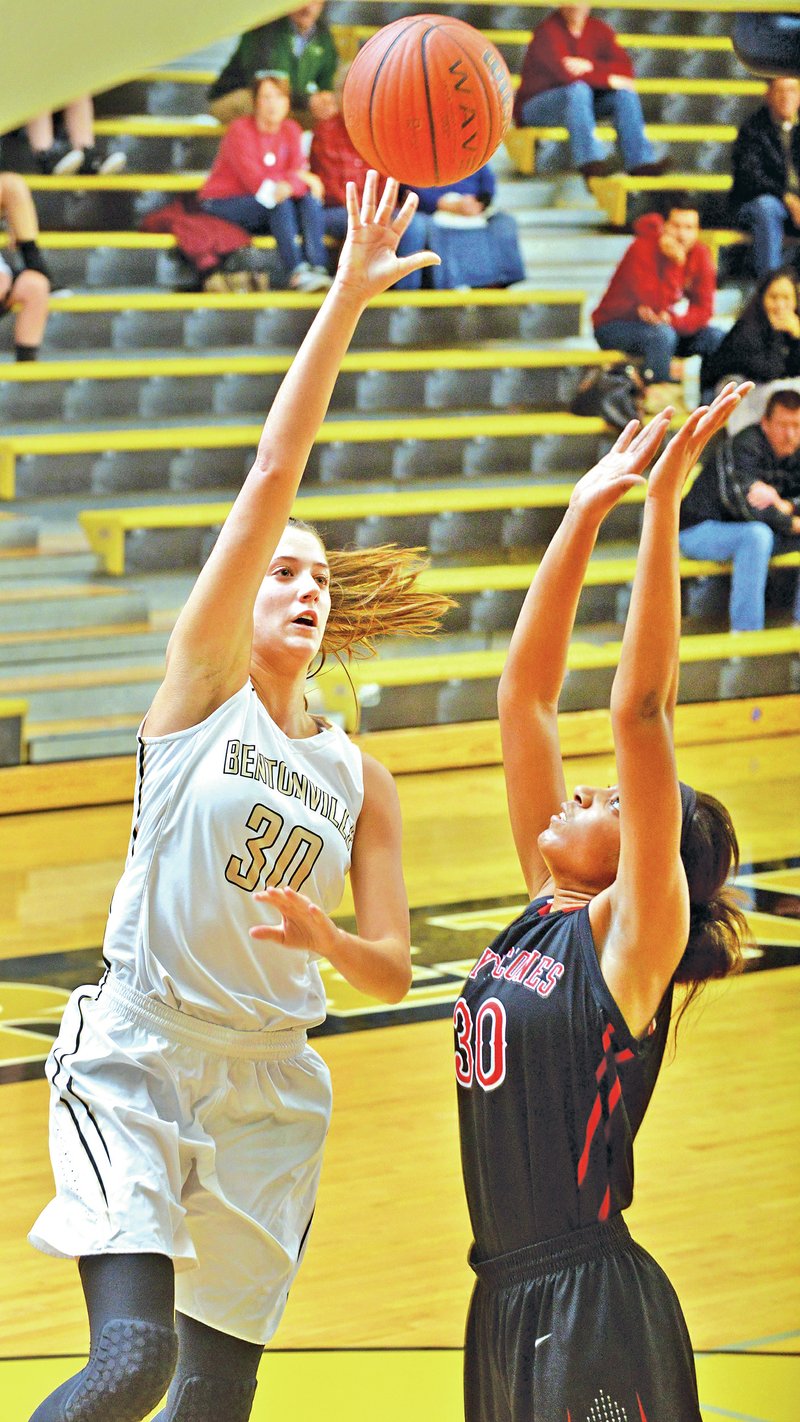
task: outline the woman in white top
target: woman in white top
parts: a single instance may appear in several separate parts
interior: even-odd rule
[[[170,1385],[163,1422],[243,1422],[250,1416],[260,1355],[280,1318],[311,1222],[330,1105],[329,1073],[305,1035],[326,1013],[317,960],[323,956],[354,986],[381,1001],[399,1001],[410,985],[409,921],[401,867],[401,825],[397,792],[387,770],[306,709],[306,678],[319,654],[349,650],[385,631],[430,632],[447,603],[414,590],[420,560],[395,548],[329,556],[314,529],[288,520],[297,487],[357,320],[371,297],[436,257],[424,252],[398,260],[395,250],[417,204],[411,197],[395,219],[397,184],[389,180],[381,198],[372,172],[359,213],[352,184],[348,192],[349,230],[336,278],[270,410],[254,464],[171,635],[166,674],[141,729],[132,831],[125,871],[114,895],[104,947],[107,970],[101,983],[74,992],[47,1067],[52,1087],[51,1152],[58,1193],[33,1226],[32,1242],[49,1253],[77,1257],[92,1330],[89,1362],[36,1409],[34,1422],[135,1422],[149,1412]],[[359,932],[346,933],[330,919],[350,871]]]

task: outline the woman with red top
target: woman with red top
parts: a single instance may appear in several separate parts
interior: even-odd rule
[[[610,119],[615,125],[626,171],[638,175],[655,175],[664,171],[666,162],[658,159],[644,131],[644,119],[638,95],[633,88],[633,69],[629,57],[617,42],[613,29],[604,22],[589,15],[589,5],[563,5],[546,16],[537,27],[523,61],[520,85],[515,99],[514,116],[517,126],[566,126],[569,130],[572,162],[587,180],[608,171],[604,146],[593,136],[596,119]]]
[[[721,329],[711,324],[717,280],[710,249],[699,240],[699,213],[689,201],[678,196],[670,207],[666,220],[656,213],[645,214],[634,223],[635,238],[626,251],[592,317],[595,337],[601,349],[619,349],[643,359],[642,376],[654,396],[648,411],[654,414],[656,406],[679,401],[681,390],[674,382],[673,359],[696,355],[706,358],[715,352],[723,337]]]
[[[347,233],[348,217],[346,203],[346,186],[348,182],[354,183],[360,201],[369,166],[352,143],[342,116],[342,91],[350,65],[344,65],[337,70],[332,93],[328,96],[333,107],[333,113],[315,123],[309,158],[309,169],[321,180],[324,190],[324,207],[323,218],[325,235],[339,243],[343,242]],[[397,250],[399,257],[424,249],[427,244],[427,223],[425,217],[415,212],[401,238]],[[396,284],[396,289],[418,289],[422,283],[422,272],[415,270]]]
[[[326,267],[322,205],[324,190],[320,178],[310,172],[302,149],[302,129],[289,116],[290,101],[289,81],[286,75],[275,73],[262,76],[254,85],[254,114],[234,120],[225,134],[211,172],[199,195],[202,208],[208,213],[228,220],[255,234],[273,234],[290,288],[303,291],[325,290],[331,283]]]

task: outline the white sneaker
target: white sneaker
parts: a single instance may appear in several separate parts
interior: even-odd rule
[[[103,175],[111,175],[122,172],[127,167],[127,155],[118,149],[109,153],[101,163],[98,172]]]

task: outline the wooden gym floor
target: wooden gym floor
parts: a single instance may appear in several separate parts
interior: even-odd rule
[[[400,776],[416,963],[413,991],[399,1010],[380,1011],[329,975],[329,1028],[317,1042],[333,1072],[336,1103],[319,1203],[306,1259],[274,1348],[264,1357],[255,1421],[288,1413],[299,1422],[361,1422],[378,1415],[385,1422],[460,1422],[460,1348],[471,1279],[465,1261],[469,1234],[459,1175],[449,1010],[474,956],[524,900],[506,821],[501,770],[488,768]],[[697,1354],[704,1419],[795,1422],[800,1412],[800,1210],[798,1048],[800,1005],[800,734],[681,750],[680,773],[726,800],[738,825],[754,930],[760,945],[745,977],[710,990],[680,1028],[677,1050],[664,1069],[638,1144],[637,1197],[628,1219],[634,1232],[665,1266],[682,1300]],[[25,1422],[38,1401],[85,1358],[88,1337],[74,1265],[37,1254],[26,1242],[26,1231],[51,1192],[42,1063],[69,988],[97,977],[105,913],[124,855],[131,810],[122,805],[0,817],[0,1132],[5,1146],[0,1191],[0,1422]],[[610,756],[570,761],[569,782],[609,783],[614,773]]]

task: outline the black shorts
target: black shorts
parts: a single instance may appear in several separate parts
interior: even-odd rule
[[[621,1215],[610,1220],[490,1261],[471,1261],[477,1277],[468,1316],[465,1350],[465,1422],[644,1422],[701,1422],[692,1349],[679,1302],[666,1274],[649,1254],[632,1240]]]

